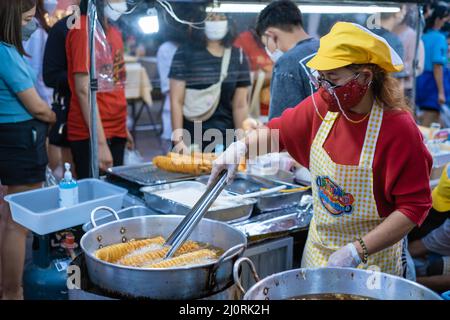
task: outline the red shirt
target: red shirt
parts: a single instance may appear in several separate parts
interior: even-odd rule
[[[74,141],[85,140],[90,138],[88,127],[83,117],[77,95],[75,93],[75,73],[88,73],[89,69],[88,40],[86,26],[86,16],[81,16],[80,29],[71,29],[68,34],[66,41],[66,51],[68,66],[68,76],[70,88],[72,93],[68,118],[68,141]],[[97,98],[98,108],[106,138],[118,137],[123,138],[127,138],[126,129],[127,105],[124,88],[120,86],[109,92],[97,92]],[[119,30],[110,25],[107,32],[107,39],[112,51],[112,60],[115,81],[123,80],[125,74],[124,49],[122,36]]]
[[[245,31],[240,33],[234,43],[234,47],[235,46],[242,49],[248,58],[250,65],[250,70],[253,71],[262,70],[267,73],[271,75],[273,67],[273,62],[267,54],[264,48],[259,45],[250,31]],[[268,115],[269,111],[270,95],[270,83],[266,83],[262,89],[260,95],[260,109],[261,115]]]
[[[270,59],[265,50],[261,47],[258,44],[250,31],[246,31],[239,34],[234,43],[234,47],[235,46],[242,49],[248,58],[250,63],[250,70],[255,71],[261,69],[265,71],[271,71],[273,63]]]
[[[432,203],[430,186],[429,182],[432,164],[432,158],[425,145],[421,134],[411,114],[405,111],[388,110],[384,112],[383,118],[374,156],[373,169],[374,182],[373,191],[378,210],[381,217],[386,217],[397,209],[418,225],[422,224],[427,215]],[[270,129],[279,129],[280,139],[280,149],[288,151],[296,161],[309,169],[310,151],[312,143],[322,122],[315,109],[310,96],[297,106],[286,110],[281,117],[273,119],[268,125]],[[324,147],[334,162],[343,165],[358,165],[363,145],[369,118],[358,124],[354,124],[346,120],[343,116],[339,116],[336,120],[325,143]],[[324,118],[328,108],[317,92],[315,98],[320,113]],[[361,120],[364,116],[349,112],[349,117],[354,120]]]

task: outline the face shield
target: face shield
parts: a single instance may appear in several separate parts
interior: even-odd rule
[[[314,93],[318,90],[320,86],[319,75],[318,71],[310,68],[306,66],[306,63],[316,55],[316,53],[310,55],[305,57],[299,61],[299,63],[302,69],[307,76],[309,80],[310,90],[313,103],[316,112],[319,117],[324,121],[324,119],[320,113],[317,106],[315,99]]]

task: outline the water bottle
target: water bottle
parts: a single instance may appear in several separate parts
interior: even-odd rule
[[[72,166],[68,163],[65,163],[65,169],[64,178],[60,181],[59,186],[59,203],[60,207],[70,207],[78,204],[79,199],[78,198],[78,184],[73,178],[72,174],[70,170]]]

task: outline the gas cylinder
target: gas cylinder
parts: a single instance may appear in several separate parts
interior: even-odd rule
[[[32,255],[32,262],[25,266],[23,280],[24,298],[27,300],[68,300],[67,275],[67,268],[75,254],[74,250],[79,246],[74,242],[75,238],[71,232],[63,232],[50,235],[41,235],[33,234]]]

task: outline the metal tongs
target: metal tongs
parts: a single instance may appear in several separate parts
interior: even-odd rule
[[[223,190],[225,188],[227,180],[227,171],[223,170],[209,186],[190,212],[180,223],[169,237],[164,245],[165,246],[171,246],[164,258],[165,259],[171,258],[181,245],[186,241],[200,221]]]

